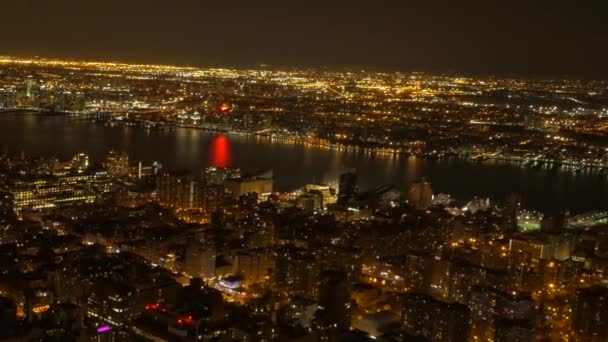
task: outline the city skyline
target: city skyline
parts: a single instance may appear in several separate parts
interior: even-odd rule
[[[227,166],[232,164],[252,169],[274,168],[281,175],[277,189],[289,191],[311,181],[335,181],[340,173],[354,166],[362,173],[361,184],[367,191],[389,183],[402,187],[419,177],[430,176],[437,181],[438,190],[466,198],[482,194],[500,202],[512,190],[531,192],[526,205],[536,210],[563,207],[579,212],[602,206],[592,202],[605,197],[600,187],[590,197],[584,193],[593,188],[592,177],[604,178],[607,171],[605,133],[608,126],[607,81],[543,80],[488,77],[482,78],[440,74],[358,71],[332,71],[316,69],[275,69],[199,68],[183,66],[132,64],[110,62],[0,56],[4,76],[0,81],[0,110],[9,113],[2,118],[5,127],[3,151],[32,153],[43,157],[56,154],[47,148],[58,143],[62,151],[57,157],[67,158],[69,153],[90,152],[94,159],[110,148],[130,153],[144,161],[164,160],[172,168],[200,169],[206,165]],[[11,119],[10,112],[35,114],[44,125],[44,117],[54,117],[56,134],[40,134],[36,126],[24,126]],[[143,137],[129,127],[175,132],[176,141],[169,135]],[[553,194],[549,200],[543,198],[541,187],[552,180],[563,184],[550,190]],[[98,138],[88,142],[88,136],[70,136],[87,125]],[[144,138],[155,146],[154,153],[138,149],[137,141]],[[492,184],[491,172],[504,174],[506,183],[500,186]],[[288,159],[300,166],[304,172],[291,174],[284,161]],[[468,172],[480,173],[476,183],[466,178]],[[517,173],[526,179],[540,178],[519,184]],[[371,165],[386,170],[377,175]],[[311,153],[326,163],[310,160]],[[229,149],[231,142],[237,145],[233,155]],[[65,134],[72,139],[61,144]],[[466,179],[460,187],[456,179]],[[257,158],[243,151],[253,151]],[[76,146],[89,146],[80,151]]]
[[[93,342],[608,342],[608,36],[607,13],[598,1],[435,1],[407,0],[350,1],[58,0],[9,0],[3,5],[0,56],[0,341]]]
[[[199,66],[250,67],[266,64],[281,68],[298,67],[326,67],[337,70],[348,67],[407,72],[416,71],[478,75],[512,75],[522,77],[558,77],[607,79],[608,71],[603,62],[608,52],[601,38],[606,36],[605,14],[599,1],[588,1],[575,5],[565,1],[531,3],[519,1],[502,4],[480,1],[422,3],[418,1],[386,1],[378,5],[360,1],[323,3],[313,2],[286,5],[278,1],[240,2],[229,5],[183,0],[171,6],[159,1],[106,1],[103,5],[64,0],[52,3],[39,1],[7,3],[6,11],[13,14],[7,17],[5,25],[19,29],[0,32],[3,43],[1,54],[95,59],[99,56],[118,61],[166,64],[183,64]]]

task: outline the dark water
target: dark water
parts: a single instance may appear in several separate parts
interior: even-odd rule
[[[167,131],[151,130],[135,127],[106,127],[102,125],[75,121],[59,116],[44,117],[24,114],[0,113],[0,152],[17,154],[23,151],[29,156],[55,156],[61,159],[67,159],[79,152],[88,153],[94,161],[101,161],[109,150],[126,151],[133,161],[153,162],[158,160],[168,169],[201,169],[211,164],[227,164],[248,171],[273,168],[276,180],[275,188],[280,191],[291,190],[310,182],[333,182],[340,173],[349,168],[357,168],[361,189],[368,189],[391,182],[403,189],[413,180],[424,176],[430,180],[436,193],[448,193],[465,202],[475,196],[489,197],[501,203],[507,194],[515,191],[523,194],[525,207],[538,210],[546,210],[561,207],[569,208],[574,212],[608,208],[608,179],[595,172],[584,172],[577,174],[563,170],[554,171],[527,169],[518,166],[491,162],[479,164],[456,159],[432,160],[401,156],[396,157],[356,151],[345,151],[305,145],[273,142],[265,138],[231,135],[222,136],[215,133],[186,128]]]

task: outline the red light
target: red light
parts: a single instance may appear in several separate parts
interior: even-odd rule
[[[224,168],[229,166],[231,161],[231,156],[229,142],[227,137],[223,135],[217,135],[213,140],[211,145],[210,154],[210,160],[209,165],[220,168]]]
[[[153,310],[155,311],[159,309],[160,308],[159,304],[147,304],[149,305],[145,305],[145,309],[148,310]]]
[[[191,324],[193,323],[193,319],[192,316],[188,316],[186,317],[178,317],[177,321],[179,325],[180,324]]]
[[[219,108],[222,113],[226,112],[230,109],[230,105],[228,104],[225,103],[221,104]]]

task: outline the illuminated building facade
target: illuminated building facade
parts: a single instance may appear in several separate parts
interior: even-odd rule
[[[204,194],[204,182],[198,177],[194,177],[188,172],[182,172],[180,173],[164,174],[157,178],[157,197],[160,204],[164,206],[174,208],[179,210],[192,209],[205,209]]]
[[[315,257],[306,253],[306,251],[290,246],[282,246],[277,253],[276,259],[274,279],[275,287],[281,291],[280,294],[288,298],[301,297],[313,300],[317,300],[318,290],[319,273],[320,269]]]
[[[111,151],[106,158],[104,165],[106,169],[111,176],[119,177],[123,177],[128,175],[130,170],[129,167],[129,158],[127,154]]]
[[[220,167],[211,166],[206,168],[203,172],[202,176],[205,180],[207,184],[212,185],[222,185],[226,179],[237,178],[241,177],[241,173],[240,169],[236,168]]]
[[[16,180],[8,186],[8,190],[14,198],[13,205],[14,212],[18,214],[25,208],[31,208],[35,210],[83,204],[90,204],[100,200],[103,196],[111,191],[112,182],[107,173],[102,171],[79,174],[71,174],[64,176],[50,176],[21,179]]]
[[[238,198],[245,194],[252,193],[256,193],[261,196],[269,194],[273,192],[273,178],[249,177],[242,177],[240,178],[228,179],[224,182],[227,193],[233,198]]]
[[[472,289],[468,305],[471,310],[471,336],[475,339],[482,341],[495,341],[498,336],[499,320],[506,320],[502,326],[503,331],[502,334],[508,335],[512,333],[515,334],[517,329],[508,328],[518,326],[523,327],[534,326],[536,319],[536,315],[535,304],[529,293],[507,293],[488,287],[474,287]],[[507,321],[515,322],[517,324],[510,324]]]
[[[234,263],[233,265],[234,269],[233,273],[243,277],[243,284],[248,285],[265,282],[270,278],[275,261],[275,255],[268,250],[264,249],[255,249],[249,250],[240,251],[234,258]]]
[[[107,325],[111,326],[112,334],[115,340],[120,340],[128,336],[128,324],[137,316],[135,300],[133,290],[129,288],[106,280],[97,282],[87,300],[87,309],[86,314],[92,321],[97,323],[96,327],[102,327]]]

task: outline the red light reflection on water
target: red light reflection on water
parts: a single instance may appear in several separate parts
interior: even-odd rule
[[[231,154],[229,141],[227,137],[223,135],[218,135],[213,138],[211,145],[209,163],[212,166],[220,168],[224,168],[229,166],[231,161]]]

